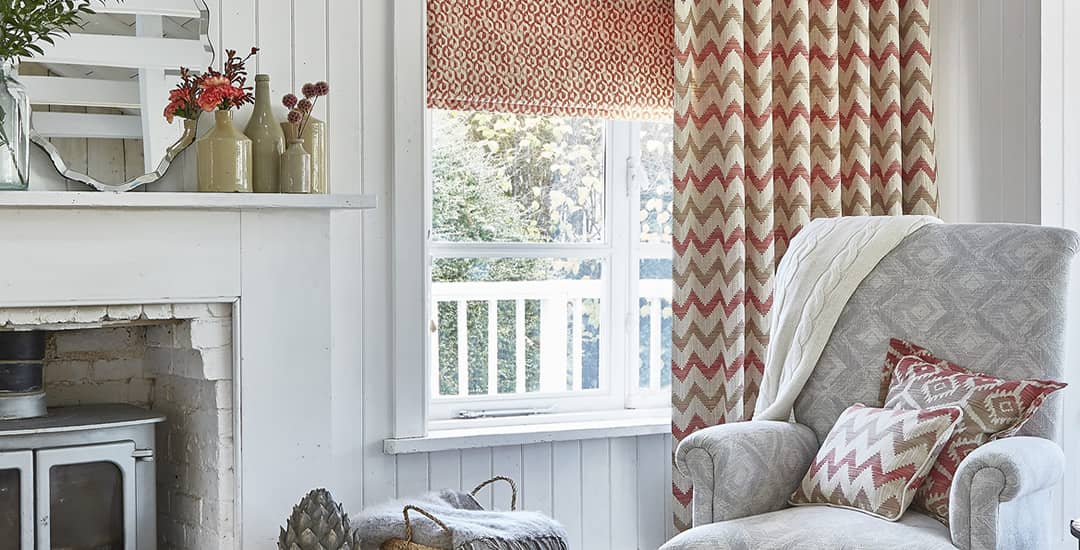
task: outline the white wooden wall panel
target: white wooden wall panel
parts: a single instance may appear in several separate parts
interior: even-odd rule
[[[569,548],[582,548],[583,535],[582,508],[582,468],[581,441],[562,441],[553,444],[553,509],[552,515],[559,518],[569,535]]]
[[[936,142],[942,219],[953,222],[1007,222],[1040,223],[1039,94],[1040,2],[1007,0],[951,0],[931,3]]]
[[[329,456],[318,449],[332,449],[330,400],[305,400],[303,408],[286,406],[293,396],[328,395],[333,376],[328,368],[304,368],[308,365],[330,364],[330,285],[328,263],[330,248],[328,216],[324,213],[275,213],[246,211],[241,214],[242,274],[240,313],[241,342],[260,342],[259,346],[241,345],[241,477],[252,482],[243,484],[241,521],[245,548],[266,548],[276,542],[276,528],[297,500],[315,486],[334,487],[338,482]],[[294,365],[295,369],[259,368],[282,363]],[[280,249],[294,250],[289,256],[281,256]],[[324,304],[313,308],[308,304]]]
[[[1080,36],[1074,31],[1080,22],[1080,6],[1072,0],[1048,0],[1042,3],[1042,27],[1041,56],[1036,67],[1040,68],[1041,146],[1039,151],[1043,178],[1041,191],[1042,223],[1080,231],[1080,157],[1074,153],[1080,146],[1080,110],[1075,99],[1075,91],[1080,84],[1080,69],[1070,55],[1080,44]],[[1069,317],[1066,329],[1066,381],[1071,385],[1064,391],[1062,428],[1059,433],[1066,456],[1065,478],[1055,498],[1055,525],[1060,526],[1055,538],[1059,549],[1071,548],[1076,543],[1066,530],[1067,520],[1080,516],[1080,438],[1074,428],[1080,421],[1080,393],[1076,389],[1080,382],[1080,311],[1080,262],[1074,261],[1067,305]]]
[[[522,505],[523,509],[551,514],[553,509],[553,452],[551,443],[543,443],[523,446],[523,483],[527,488],[523,495]]]

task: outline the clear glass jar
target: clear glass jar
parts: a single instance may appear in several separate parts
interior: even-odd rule
[[[16,78],[18,74],[17,65],[5,61],[0,66],[0,190],[26,190],[29,182],[30,108],[28,96],[24,87]]]

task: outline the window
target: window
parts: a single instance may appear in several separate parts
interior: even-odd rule
[[[669,405],[671,312],[672,124],[474,112],[429,110],[430,150],[429,225],[429,268],[431,420],[452,419],[464,412],[516,410],[570,412],[665,406]]]

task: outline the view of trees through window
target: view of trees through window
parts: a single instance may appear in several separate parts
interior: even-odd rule
[[[606,120],[433,110],[431,114],[431,242],[442,246],[431,262],[434,340],[432,350],[438,373],[437,394],[443,396],[577,391],[600,388],[602,296],[606,299],[601,270],[609,268],[601,257],[547,253],[513,254],[532,245],[567,247],[605,243],[605,193],[608,189]],[[641,279],[670,279],[671,196],[671,124],[641,123],[640,134],[640,242],[654,249],[642,250]],[[645,388],[670,384],[670,366],[657,371],[657,362],[670,364],[670,298],[657,283],[657,296],[640,298],[640,387]],[[475,243],[506,244],[506,255],[464,253]],[[497,365],[497,373],[489,372],[489,364]],[[659,329],[668,335],[653,335]]]
[[[596,242],[603,239],[605,142],[604,121],[476,112],[432,111],[432,240],[454,242],[571,243]],[[540,391],[540,297],[506,301],[494,296],[485,300],[466,300],[468,390],[462,392],[459,375],[458,302],[445,301],[437,304],[439,395],[533,392]],[[600,280],[600,261],[575,261],[550,258],[439,258],[432,262],[432,283],[574,280]],[[581,389],[599,388],[599,296],[581,299]],[[496,312],[498,387],[494,393],[489,390],[489,314],[493,301]],[[516,363],[518,342],[524,344],[524,388],[518,386]],[[573,389],[574,352],[567,350],[567,385],[560,390]],[[524,336],[518,337],[517,306],[524,308]],[[568,330],[573,331],[573,319],[566,319]]]

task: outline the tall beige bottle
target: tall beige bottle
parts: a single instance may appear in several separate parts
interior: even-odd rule
[[[322,194],[329,193],[326,174],[327,164],[326,123],[312,116],[305,125],[302,135],[305,150],[311,155],[311,193]]]
[[[270,95],[269,75],[259,73],[256,78],[254,110],[244,132],[252,142],[252,157],[253,167],[252,180],[254,191],[260,193],[279,193],[279,179],[278,175],[280,158],[285,149],[285,139],[281,128],[273,113]]]

